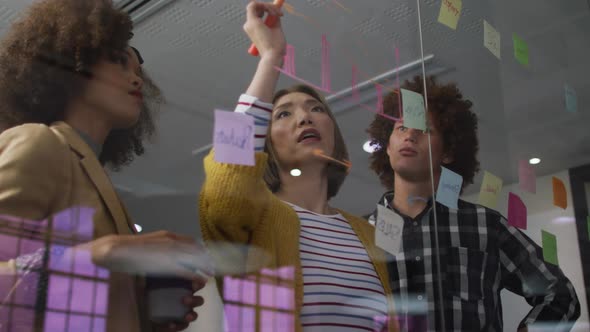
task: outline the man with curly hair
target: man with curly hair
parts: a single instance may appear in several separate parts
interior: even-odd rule
[[[203,287],[205,282],[189,265],[194,262],[159,261],[157,265],[149,260],[182,253],[186,255],[203,253],[192,238],[163,231],[138,235],[103,166],[107,165],[117,169],[144,152],[144,140],[154,132],[153,112],[160,101],[159,91],[142,70],[142,60],[138,51],[128,45],[132,35],[132,22],[127,14],[115,8],[111,0],[45,0],[36,2],[9,30],[0,44],[0,150],[0,222],[12,218],[42,222],[67,212],[70,223],[83,222],[77,214],[81,207],[92,209],[93,242],[87,244],[94,263],[110,269],[106,323],[99,318],[94,319],[95,330],[102,326],[108,331],[135,332],[156,330],[161,331],[178,331],[186,328],[198,315],[192,310],[203,303],[203,298],[190,295],[176,299],[186,307],[186,314],[177,321],[152,324],[147,318],[146,297],[144,293],[144,280],[135,275],[146,273],[178,275],[191,280],[195,291]],[[22,275],[27,266],[45,256],[43,251],[24,262],[24,256],[0,264],[0,268]],[[42,330],[44,322],[35,316],[35,330]],[[36,310],[43,309],[46,303],[38,303]]]
[[[432,193],[438,185],[442,166],[460,175],[464,179],[461,190],[473,182],[474,176],[479,169],[477,127],[477,116],[472,110],[472,103],[464,98],[455,84],[439,84],[434,77],[416,77],[411,81],[406,81],[403,88],[427,96],[427,131],[405,127],[403,120],[391,121],[377,115],[367,130],[377,150],[370,157],[371,169],[377,173],[382,183],[388,190],[378,202],[378,210],[368,219],[373,225],[377,219],[377,211],[381,210],[384,217],[401,225],[401,246],[388,265],[399,323],[402,330],[421,331],[503,331],[500,291],[506,289],[524,297],[533,307],[519,325],[519,331],[525,331],[530,324],[549,324],[555,330],[569,330],[580,313],[580,306],[572,284],[557,266],[544,262],[541,248],[519,230],[509,225],[499,212],[460,199],[456,210],[433,201]],[[383,103],[384,114],[400,119],[400,98],[397,91],[385,96]]]

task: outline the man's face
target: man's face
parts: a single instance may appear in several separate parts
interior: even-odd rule
[[[396,175],[410,182],[423,182],[430,179],[430,157],[428,145],[428,133],[421,130],[405,127],[402,120],[395,122],[394,128],[390,136],[387,148],[390,164]],[[452,162],[451,158],[444,155],[444,146],[442,137],[439,131],[435,128],[432,114],[428,111],[428,122],[427,129],[430,133],[431,146],[432,152],[432,165],[435,177],[440,173],[440,165]]]

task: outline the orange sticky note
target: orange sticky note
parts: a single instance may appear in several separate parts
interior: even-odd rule
[[[564,209],[568,208],[567,207],[567,195],[564,183],[559,179],[555,177],[552,177],[553,191],[553,204]]]

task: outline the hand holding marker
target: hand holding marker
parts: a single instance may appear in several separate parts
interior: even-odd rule
[[[266,18],[264,23],[269,27],[272,27],[277,23],[278,17],[274,15],[268,15]],[[252,43],[248,51],[248,53],[254,56],[259,56],[259,54],[258,50],[254,44],[255,43]],[[273,4],[280,8],[283,4],[285,0],[274,0]]]

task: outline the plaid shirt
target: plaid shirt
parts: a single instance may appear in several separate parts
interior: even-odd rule
[[[533,307],[518,327],[534,323],[551,322],[556,330],[569,330],[580,314],[580,306],[572,284],[557,266],[544,262],[541,248],[519,230],[507,224],[507,220],[494,210],[459,200],[458,210],[450,209],[441,204],[436,204],[437,214],[440,267],[441,277],[438,276],[434,230],[434,210],[430,199],[425,208],[414,220],[393,209],[404,221],[402,249],[388,265],[395,304],[401,330],[416,331],[442,331],[441,306],[440,292],[442,292],[442,302],[446,331],[503,331],[500,291],[506,289],[524,297]],[[387,192],[378,203],[391,209],[389,202],[393,201],[393,192]],[[368,220],[374,224],[376,211]]]

